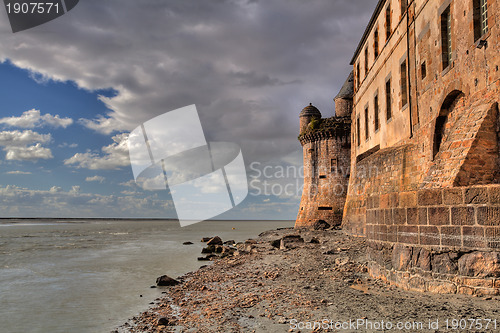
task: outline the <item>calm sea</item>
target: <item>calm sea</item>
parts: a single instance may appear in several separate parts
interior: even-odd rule
[[[202,237],[218,235],[225,240],[233,239],[239,241],[254,237],[264,230],[294,226],[292,221],[208,221],[181,228],[177,221],[133,220],[2,220],[0,224],[0,331],[7,333],[108,332],[122,324],[129,318],[147,309],[150,302],[161,295],[161,289],[150,289],[157,277],[164,274],[175,277],[196,269],[204,263],[196,260],[204,243],[199,242]],[[181,245],[187,241],[192,241],[194,245]]]

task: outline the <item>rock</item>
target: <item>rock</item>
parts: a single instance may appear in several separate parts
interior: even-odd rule
[[[223,246],[219,246],[221,245],[217,246],[216,245],[214,252],[219,254],[223,252]]]
[[[291,248],[295,248],[299,246],[304,243],[304,239],[299,235],[286,235],[288,236],[284,236],[281,240],[280,247],[282,249]]]
[[[257,244],[257,241],[253,239],[249,239],[245,241],[245,244]]]
[[[222,254],[228,254],[232,255],[236,249],[225,246],[223,246],[222,249]]]
[[[223,245],[222,239],[218,236],[216,236],[214,237],[207,242],[207,245]]]
[[[149,287],[152,289],[157,288],[157,286],[153,285]]]
[[[165,317],[164,317],[157,319],[157,326],[167,326],[171,325],[170,321]]]
[[[213,238],[211,237],[204,237],[201,239],[202,240],[200,241],[205,243],[211,240]]]
[[[313,224],[313,229],[316,230],[326,230],[330,228],[331,226],[326,221],[322,220],[319,220]]]
[[[463,255],[458,261],[458,266],[459,274],[461,275],[485,278],[488,277],[500,277],[500,252],[474,252],[467,254]]]
[[[233,240],[227,240],[229,241],[225,241],[224,244],[225,245],[233,245],[237,243]]]
[[[397,270],[401,271],[405,271],[411,268],[412,254],[413,249],[410,247],[399,244],[396,244],[393,249],[392,258],[392,266]]]
[[[318,239],[313,237],[310,241],[311,244],[319,244],[320,243]]]
[[[210,245],[202,249],[201,253],[204,254],[208,254],[213,253],[217,250],[216,249],[215,245]]]
[[[210,261],[210,259],[206,257],[198,257],[197,260],[200,261]]]
[[[189,241],[185,242],[184,241],[183,245],[193,245],[193,243]]]
[[[180,282],[166,275],[164,275],[157,278],[156,282],[157,286],[173,286],[179,284]]]
[[[453,274],[457,273],[458,267],[457,262],[458,254],[451,252],[449,253],[437,254],[432,257],[432,271],[438,273],[449,274]]]
[[[348,263],[349,261],[349,257],[342,257],[340,258],[336,258],[335,260],[335,264],[338,266],[342,266]]]
[[[270,241],[270,243],[273,247],[278,248],[280,248],[281,244],[281,239],[277,239],[277,240]]]

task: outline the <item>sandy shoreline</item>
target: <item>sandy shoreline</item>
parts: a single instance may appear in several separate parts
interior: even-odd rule
[[[382,332],[386,331],[403,332],[491,332],[500,331],[500,297],[489,297],[481,298],[462,295],[443,295],[403,291],[371,278],[366,272],[365,240],[360,238],[350,238],[338,230],[316,231],[286,229],[263,232],[256,240],[256,244],[241,245],[246,248],[234,256],[216,260],[213,264],[180,277],[182,284],[172,287],[164,287],[164,297],[157,299],[149,310],[133,318],[116,330],[116,332],[322,332]],[[305,242],[290,242],[285,249],[274,248],[270,243],[287,235],[299,235]],[[470,325],[463,329],[463,324]]]

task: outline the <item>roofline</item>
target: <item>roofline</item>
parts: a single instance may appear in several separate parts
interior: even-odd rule
[[[375,23],[382,9],[387,1],[388,0],[379,0],[379,1],[375,10],[369,22],[367,27],[357,48],[350,63],[351,66],[354,65],[355,60],[358,56],[360,54],[362,47],[367,39],[369,34]]]

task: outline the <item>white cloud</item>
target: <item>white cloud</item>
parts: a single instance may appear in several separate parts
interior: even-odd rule
[[[161,199],[154,195],[145,197],[129,196],[101,195],[81,192],[78,186],[73,186],[69,191],[65,191],[60,187],[54,186],[47,190],[32,190],[11,185],[4,187],[0,187],[0,197],[2,201],[2,209],[0,212],[0,216],[5,217],[19,216],[24,217],[134,217],[161,217],[165,218],[175,216],[175,211],[172,203]]]
[[[63,143],[57,146],[60,148],[77,148],[79,144],[75,143],[70,144],[65,142],[66,143]]]
[[[69,192],[70,193],[79,193],[81,188],[80,186],[76,185],[74,185]]]
[[[114,132],[120,132],[128,128],[121,122],[113,118],[107,118],[101,115],[95,119],[91,120],[83,118],[79,119],[79,123],[85,127],[93,130],[99,133],[108,135]]]
[[[111,144],[102,148],[103,155],[102,156],[94,152],[78,153],[63,162],[66,165],[73,165],[79,168],[84,168],[92,170],[111,170],[130,165],[129,158],[127,140],[128,134],[119,134],[112,137],[114,143]]]
[[[41,159],[49,159],[53,158],[52,151],[48,148],[42,147],[40,143],[33,146],[21,147],[9,147],[4,149],[6,152],[6,160],[32,161],[35,161]]]
[[[50,188],[49,192],[54,193],[62,192],[62,188],[60,187],[54,186]]]
[[[103,183],[105,181],[105,177],[99,176],[95,175],[97,176],[87,177],[86,177],[85,181],[88,182],[96,182]]]
[[[11,147],[21,147],[25,146],[29,144],[40,143],[49,143],[52,139],[51,134],[41,134],[30,130],[20,131],[16,130],[14,131],[4,131],[0,132],[0,146]]]
[[[12,127],[25,128],[31,128],[40,127],[48,125],[54,127],[61,127],[65,128],[72,124],[73,120],[70,118],[62,118],[58,115],[54,116],[50,114],[41,115],[40,111],[35,109],[31,109],[31,110],[24,112],[21,116],[17,117],[14,116],[10,117],[0,118],[0,124],[5,124]]]
[[[12,171],[6,172],[6,174],[15,175],[28,175],[32,174],[32,172],[28,172],[16,170],[17,171]]]
[[[5,158],[7,160],[34,161],[41,159],[49,159],[53,158],[51,150],[42,146],[42,144],[51,142],[52,138],[50,134],[41,134],[30,130],[20,131],[17,130],[13,131],[4,131],[0,132],[0,145],[6,153]]]

